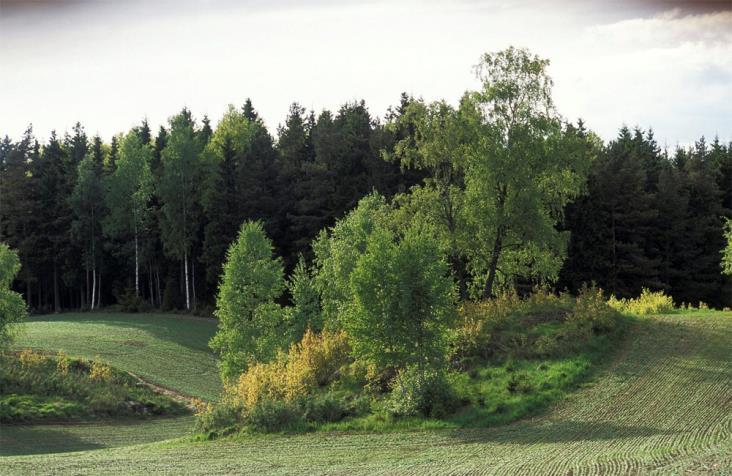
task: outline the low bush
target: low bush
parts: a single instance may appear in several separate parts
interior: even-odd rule
[[[235,384],[227,387],[226,396],[232,404],[247,408],[254,408],[260,401],[274,399],[290,401],[308,394],[318,387],[326,384],[335,379],[340,368],[348,362],[348,342],[345,333],[324,331],[318,335],[308,330],[299,343],[293,344],[287,354],[281,354],[272,362],[251,364],[246,372],[240,375]]]
[[[648,289],[643,288],[639,297],[631,299],[618,299],[613,296],[608,300],[608,304],[615,309],[620,312],[638,315],[646,315],[659,314],[671,312],[675,309],[673,299],[662,291],[653,292]]]
[[[536,358],[558,357],[578,350],[595,335],[612,332],[616,327],[619,316],[605,301],[601,290],[593,287],[584,287],[576,298],[565,294],[557,295],[545,290],[538,290],[523,300],[514,294],[504,294],[492,300],[465,304],[460,309],[460,324],[452,331],[451,362],[459,368],[467,368],[479,362],[491,359],[504,359],[509,357]]]
[[[458,400],[452,388],[446,379],[444,373],[433,370],[420,371],[415,367],[410,367],[399,372],[393,381],[391,393],[386,403],[386,408],[392,416],[427,416],[437,418],[445,417],[458,407]]]

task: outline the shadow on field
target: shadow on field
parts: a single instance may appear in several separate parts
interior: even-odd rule
[[[624,438],[633,438],[676,433],[645,426],[626,426],[603,422],[560,421],[539,425],[524,424],[493,429],[479,430],[463,430],[451,432],[450,436],[462,443],[483,443],[487,442],[511,444],[537,444],[613,440]]]
[[[77,435],[57,428],[50,428],[43,425],[27,426],[3,425],[0,429],[0,456],[28,455],[79,451],[96,449],[105,447],[105,445],[92,441],[85,440]]]
[[[197,351],[211,352],[207,344],[215,333],[217,326],[217,321],[213,319],[169,314],[121,313],[101,313],[67,313],[32,316],[27,322],[43,322],[56,323],[63,322],[77,324],[91,323],[100,324],[129,329],[136,329],[147,333],[158,339],[175,343]]]

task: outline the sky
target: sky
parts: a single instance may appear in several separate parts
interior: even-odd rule
[[[373,116],[383,117],[390,105],[397,105],[401,91],[429,100],[446,99],[454,104],[465,90],[479,87],[472,70],[483,52],[523,46],[550,60],[556,108],[568,121],[580,118],[606,141],[614,138],[622,125],[652,128],[660,146],[690,145],[702,135],[732,141],[732,1],[621,0],[506,1],[496,0],[421,1],[287,0],[0,0],[0,135],[17,139],[31,122],[36,136],[44,140],[54,128],[62,135],[79,120],[90,134],[100,134],[105,140],[138,124],[145,116],[155,129],[186,105],[199,120],[206,113],[215,125],[229,103],[240,106],[249,96],[272,133],[285,120],[290,104],[295,101],[310,110],[336,109],[345,102],[364,99]]]

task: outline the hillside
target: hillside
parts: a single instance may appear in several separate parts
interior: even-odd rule
[[[732,314],[701,311],[639,320],[630,331],[622,349],[594,382],[539,418],[488,429],[374,434],[345,434],[321,433],[291,436],[266,436],[202,443],[180,440],[73,453],[5,457],[0,460],[4,474],[45,473],[76,474],[173,472],[191,474],[237,472],[263,474],[357,473],[442,474],[446,473],[509,474],[617,474],[652,473],[717,474],[732,470],[732,356],[729,351],[732,340]],[[0,433],[0,447],[5,448],[20,435],[38,430],[26,427],[4,427]],[[168,381],[171,386],[183,386],[184,382]],[[38,432],[40,446],[46,434]],[[64,432],[63,427],[54,427],[53,432]],[[90,448],[106,446],[89,442]],[[134,326],[139,329],[144,316]]]

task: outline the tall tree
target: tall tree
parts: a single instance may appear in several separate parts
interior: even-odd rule
[[[170,134],[165,148],[162,153],[162,173],[158,189],[158,195],[162,204],[161,230],[164,247],[168,255],[183,262],[184,272],[184,292],[186,309],[191,310],[190,262],[191,252],[198,232],[200,215],[200,186],[202,175],[199,158],[202,149],[201,143],[196,137],[195,125],[190,111],[185,108],[182,112],[170,119]]]
[[[126,256],[134,255],[134,289],[138,296],[140,292],[140,240],[144,233],[150,217],[149,200],[153,190],[153,184],[150,166],[152,151],[149,145],[142,143],[138,134],[131,130],[122,140],[114,173],[107,179],[106,194],[109,213],[104,223],[104,233],[108,236],[120,239],[127,245],[122,248]],[[128,253],[131,244],[132,253]]]

